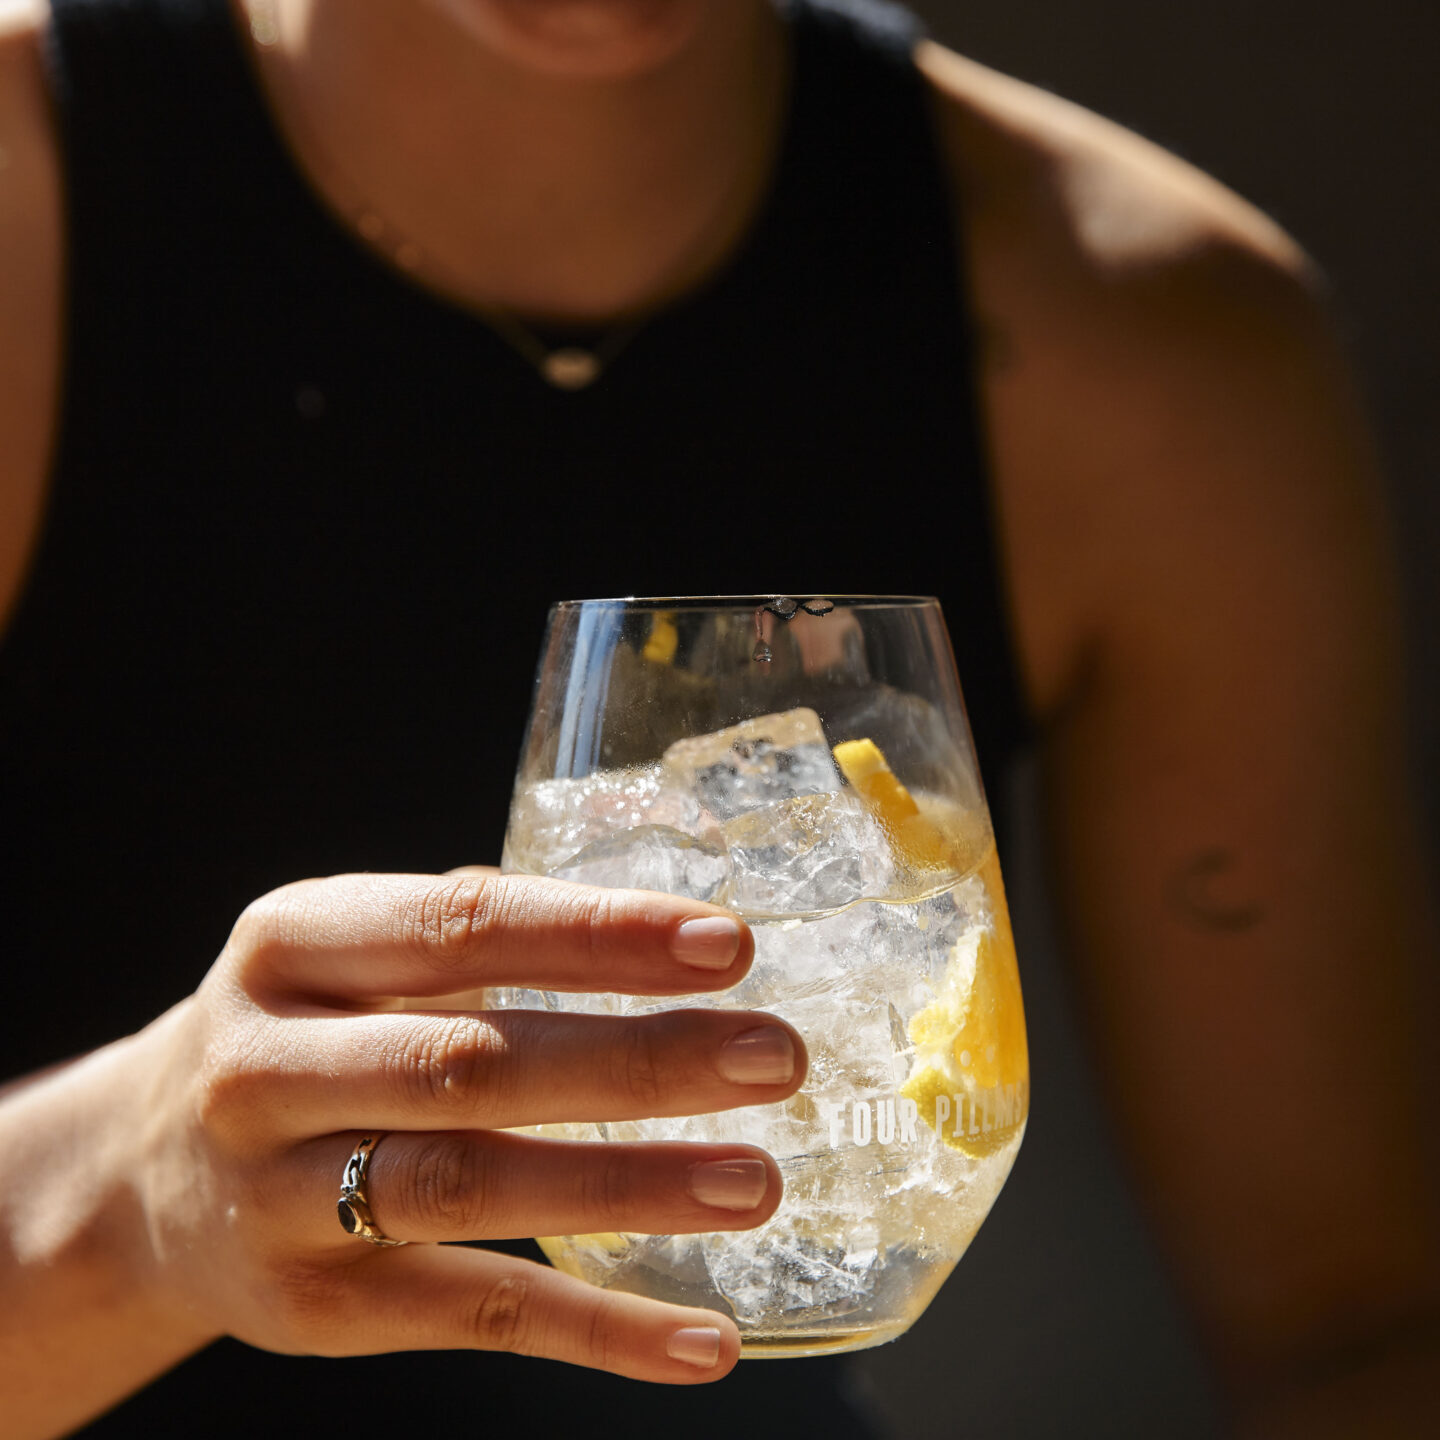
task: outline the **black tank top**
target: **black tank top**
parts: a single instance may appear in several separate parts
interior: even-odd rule
[[[68,230],[65,371],[53,490],[36,563],[0,660],[0,819],[12,859],[1,869],[10,997],[3,1066],[17,1074],[137,1028],[197,985],[246,901],[292,878],[348,870],[430,870],[497,858],[545,611],[554,598],[619,594],[934,592],[945,603],[982,766],[993,778],[1025,734],[997,580],[971,354],[947,193],[904,13],[871,4],[793,3],[791,113],[771,193],[747,240],[718,277],[644,326],[592,389],[555,391],[492,330],[383,266],[320,206],[298,175],[259,98],[226,0],[54,0],[49,54],[63,151]],[[372,1432],[513,1424],[521,1434],[588,1433],[813,1434],[836,1403],[833,1362],[741,1367],[720,1392],[662,1390],[529,1360],[463,1354],[320,1362],[266,1356],[226,1341],[199,1356],[95,1426],[94,1435],[320,1435],[352,1420]]]

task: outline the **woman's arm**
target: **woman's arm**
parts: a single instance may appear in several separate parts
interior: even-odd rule
[[[936,87],[968,230],[971,282],[987,339],[986,406],[1016,630],[1031,695],[1042,718],[1056,881],[1113,1110],[1160,1238],[1250,1435],[1376,1436],[1430,1434],[1440,1422],[1440,1214],[1426,1118],[1436,1095],[1421,1030],[1433,1009],[1434,926],[1406,751],[1393,559],[1370,442],[1304,255],[1277,227],[1221,186],[1143,140],[1075,107],[928,46],[921,60]]]
[[[129,1171],[130,1151],[144,1145],[148,1121],[143,1109],[153,1070],[185,1022],[176,1010],[139,1035],[10,1087],[0,1101],[0,1238],[0,1388],[9,1427],[20,1437],[62,1434],[148,1382],[216,1335],[199,1316],[164,1303],[142,1256],[144,1222]]]

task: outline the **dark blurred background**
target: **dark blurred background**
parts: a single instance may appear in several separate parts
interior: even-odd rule
[[[1433,1],[1217,0],[1183,6],[1158,0],[910,0],[940,41],[984,63],[1065,96],[1125,124],[1210,172],[1278,219],[1317,260],[1331,281],[1333,307],[1369,402],[1384,452],[1408,601],[1417,767],[1433,835],[1440,812],[1440,670],[1432,637],[1440,635],[1440,408],[1434,399],[1440,386],[1440,289],[1431,260],[1440,228],[1440,6]],[[1031,1033],[1034,1109],[1022,1154],[997,1208],[928,1315],[903,1342],[859,1356],[869,1392],[897,1440],[1215,1435],[1222,1409],[1115,1157],[1070,1003],[1069,978],[1046,916],[1031,774],[1016,777],[1022,825],[1010,880]]]

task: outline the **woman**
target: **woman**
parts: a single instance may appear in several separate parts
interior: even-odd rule
[[[1183,1284],[1256,1423],[1420,1405],[1414,1378],[1436,1273],[1415,1149],[1404,964],[1422,925],[1393,716],[1388,596],[1364,446],[1295,247],[1240,201],[1129,135],[924,44],[891,12],[730,0],[273,0],[52,0],[53,15],[17,14],[4,45],[3,335],[7,594],[18,597],[4,660],[5,820],[26,849],[5,896],[26,1024],[9,1047],[19,1070],[136,1032],[5,1097],[6,1361],[17,1435],[53,1435],[88,1420],[223,1333],[275,1352],[507,1349],[679,1385],[724,1376],[739,1340],[728,1318],[589,1291],[499,1253],[370,1247],[334,1223],[346,1161],[367,1165],[351,1227],[414,1242],[607,1229],[699,1230],[759,1224],[780,1200],[773,1161],[745,1147],[563,1155],[495,1132],[531,1120],[724,1107],[786,1096],[803,1080],[802,1039],[761,1017],[678,1016],[602,1035],[452,1010],[387,1011],[390,996],[438,997],[494,981],[684,992],[733,984],[750,953],[744,928],[706,907],[435,871],[496,848],[543,602],[560,594],[885,590],[943,595],[983,758],[999,765],[1035,723],[1047,750],[1067,904],[1126,1135]],[[458,1392],[494,1423],[534,1417],[570,1378],[449,1356],[295,1378],[282,1412],[301,1434],[357,1385],[363,1423],[453,1415]],[[279,1362],[223,1345],[198,1357],[108,1423],[204,1411],[211,1433],[261,1424]],[[738,1402],[746,1428],[817,1424],[816,1370],[788,1366],[774,1389]],[[629,1387],[581,1413],[633,1429],[656,1392]],[[1375,1089],[1353,1084],[1331,1062],[1339,1046],[1394,1058]],[[735,1399],[685,1414],[689,1429],[740,1424]],[[57,1006],[50,956],[75,973],[76,1005]],[[1324,1392],[1333,1355],[1349,1355],[1341,1397]],[[1342,1175],[1326,1159],[1337,1126],[1348,1136]]]

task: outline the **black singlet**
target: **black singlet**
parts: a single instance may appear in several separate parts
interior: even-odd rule
[[[10,991],[2,1063],[17,1074],[136,1029],[196,986],[247,900],[293,878],[349,870],[434,870],[497,857],[546,605],[567,595],[935,592],[946,605],[979,754],[992,778],[1023,739],[1024,725],[1000,598],[956,239],[906,15],[874,4],[793,3],[790,117],[771,193],[751,235],[717,278],[646,325],[593,390],[558,393],[476,318],[443,303],[378,262],[324,210],[299,178],[259,98],[226,0],[54,0],[49,55],[63,152],[68,238],[64,385],[53,489],[33,575],[0,655],[0,822],[11,859],[0,869]],[[320,1362],[273,1357],[223,1341],[86,1431],[98,1435],[397,1433],[547,1433],[860,1434],[859,1421],[837,1418],[833,1362],[745,1365],[717,1391],[656,1389],[515,1357],[463,1354]]]

